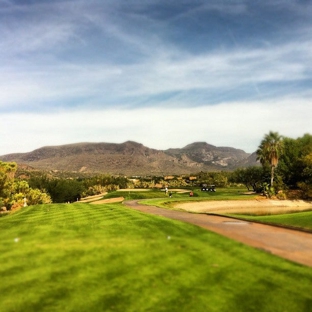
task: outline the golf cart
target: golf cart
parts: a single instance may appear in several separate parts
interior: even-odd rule
[[[215,185],[203,185],[201,189],[203,191],[216,192]]]

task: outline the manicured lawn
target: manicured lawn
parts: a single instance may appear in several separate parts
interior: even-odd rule
[[[111,192],[102,197],[106,199],[124,196],[125,200],[140,199],[160,199],[159,203],[162,202],[164,198],[171,202],[179,200],[188,200],[192,201],[205,200],[233,200],[237,199],[242,200],[246,199],[246,200],[255,198],[258,195],[244,195],[246,192],[246,188],[217,188],[217,192],[212,192],[202,191],[198,188],[187,189],[183,192],[177,191],[175,188],[172,192],[169,188],[169,190],[172,194],[172,198],[169,198],[168,194],[163,191],[155,189],[147,189],[143,191],[133,190],[122,190]],[[190,191],[193,191],[193,197],[189,196]],[[153,200],[153,205],[155,202]]]
[[[126,201],[127,200],[137,199],[156,198],[162,198],[166,197],[166,196],[165,192],[158,190],[135,191],[130,190],[128,191],[124,190],[126,191],[117,191],[111,192],[107,194],[102,198],[106,199],[120,197],[124,197]]]
[[[305,212],[299,212],[284,214],[273,215],[263,216],[253,216],[235,215],[231,215],[234,216],[252,221],[258,221],[264,223],[270,224],[277,225],[287,226],[295,228],[307,230],[312,232],[312,211],[309,211]]]
[[[147,190],[142,192],[138,191],[123,191],[111,192],[104,196],[105,199],[119,197],[123,196],[125,200],[142,199],[142,203],[146,205],[150,205],[165,208],[174,208],[177,201],[191,201],[224,200],[248,200],[253,199],[257,197],[257,195],[246,195],[246,188],[218,188],[216,192],[202,192],[199,187],[190,189],[183,193],[178,191],[172,191],[172,196],[170,199],[168,193],[166,196],[165,192],[158,190]],[[192,189],[194,196],[191,198],[189,194]]]
[[[195,226],[138,212],[119,204],[95,205],[79,203],[73,204],[56,204],[27,207],[13,214],[0,218],[1,239],[0,244],[0,311],[148,311],[292,311],[311,311],[312,301],[312,269],[286,261],[271,255],[235,242]]]
[[[146,205],[150,205],[157,206],[163,208],[174,208],[177,202],[184,201],[194,202],[198,201],[217,200],[248,200],[255,199],[258,195],[254,194],[246,195],[246,188],[218,188],[216,192],[210,192],[202,191],[197,188],[193,189],[194,196],[190,197],[188,192],[184,193],[173,192],[172,197],[166,196],[159,196],[157,200],[157,196],[151,197],[147,197],[148,192],[144,197],[139,197],[140,193],[136,194],[137,198],[133,199],[145,199],[140,201]]]

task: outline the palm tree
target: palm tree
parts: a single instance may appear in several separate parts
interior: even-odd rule
[[[276,132],[274,132],[270,131],[268,135],[267,133],[264,138],[261,142],[256,153],[257,153],[257,160],[261,160],[260,161],[263,166],[268,165],[271,167],[271,186],[273,186],[274,178],[274,173],[276,166],[277,168],[279,158],[283,151],[283,143],[282,136],[281,136]]]

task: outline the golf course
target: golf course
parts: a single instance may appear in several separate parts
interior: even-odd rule
[[[261,250],[253,248],[200,227],[182,222],[144,213],[131,209],[119,201],[99,203],[92,202],[78,202],[71,204],[49,204],[24,207],[13,213],[3,215],[0,219],[1,240],[0,247],[0,288],[1,294],[0,311],[191,311],[311,311],[312,299],[312,268],[283,259]],[[218,200],[247,200],[238,191],[225,190],[212,194],[193,193],[197,197],[189,198],[187,193],[174,192],[172,198],[165,197],[160,191],[137,192],[129,191],[110,193],[97,200],[114,198],[135,199],[143,199],[149,206],[153,204],[171,209],[178,204],[201,203]],[[244,214],[240,214],[240,218],[255,219],[265,222],[281,224],[285,223],[311,231],[312,212],[307,211],[256,216]],[[252,195],[248,200],[255,200]]]

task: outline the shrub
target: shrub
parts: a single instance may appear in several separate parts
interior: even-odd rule
[[[302,192],[303,199],[312,199],[312,185],[308,183],[303,182],[299,182],[298,185],[299,188]]]

